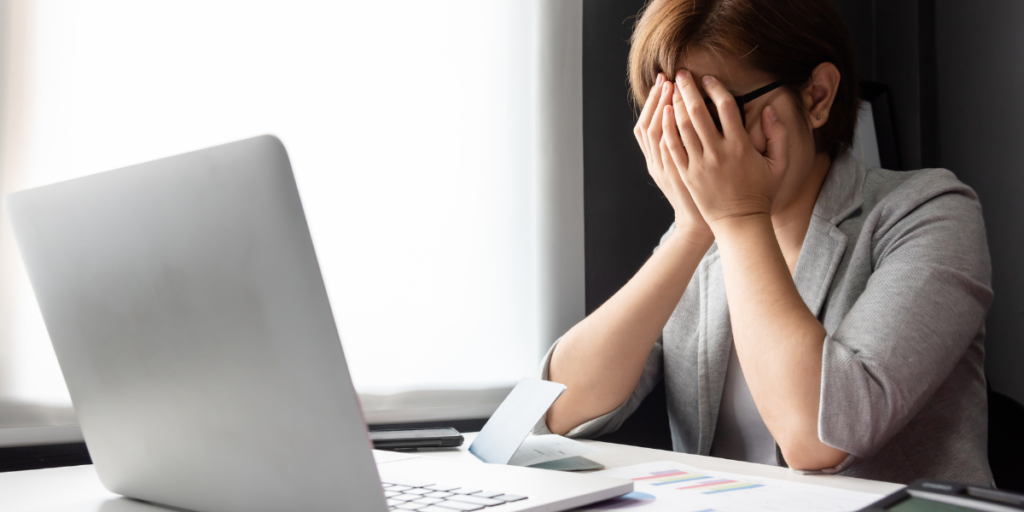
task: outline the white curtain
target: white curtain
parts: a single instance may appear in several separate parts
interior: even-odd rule
[[[352,374],[371,422],[480,416],[489,414],[514,382],[531,373],[550,342],[583,316],[581,73],[581,0],[468,0],[380,2],[43,0],[6,5],[9,30],[5,48],[0,170],[5,193],[266,133],[278,135],[288,149]],[[67,392],[5,220],[0,233],[0,395],[45,404],[68,404]]]

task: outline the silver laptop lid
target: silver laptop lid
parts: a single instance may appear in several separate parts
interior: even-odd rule
[[[286,151],[276,137],[264,136],[8,195],[5,205],[92,457],[103,484],[113,493],[199,511],[387,510],[357,399],[352,385]]]

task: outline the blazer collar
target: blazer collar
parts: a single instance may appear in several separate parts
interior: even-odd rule
[[[821,218],[833,225],[837,225],[850,216],[863,204],[862,190],[867,170],[864,165],[847,151],[837,156],[831,165],[816,201],[812,216]]]
[[[863,204],[862,187],[866,174],[865,166],[848,152],[844,152],[833,161],[818,196],[801,250],[793,278],[798,291],[813,314],[818,317],[836,271],[842,260],[848,238],[837,226],[860,208]]]

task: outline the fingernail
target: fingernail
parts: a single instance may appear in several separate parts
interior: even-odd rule
[[[767,113],[769,117],[773,122],[778,120],[777,115],[774,109],[771,105],[770,105],[766,107]]]
[[[663,83],[665,79],[664,74],[662,73],[658,73],[656,81],[656,85],[659,85]]]
[[[705,86],[709,85],[714,79],[711,75],[707,75],[703,77],[702,81]]]
[[[683,79],[688,75],[688,71],[684,70],[681,70],[677,72],[676,79],[678,81]]]

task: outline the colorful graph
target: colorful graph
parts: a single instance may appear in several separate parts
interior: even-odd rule
[[[670,485],[679,490],[697,490],[703,494],[713,494],[744,490],[762,487],[764,485],[710,476],[707,475],[679,470],[654,471],[647,476],[634,478],[632,480],[642,482],[655,486],[666,486]],[[682,483],[682,486],[675,486]]]
[[[877,495],[770,478],[758,475],[746,475],[699,468],[672,461],[660,461],[610,469],[597,474],[610,477],[632,480],[638,495],[643,492],[643,499],[623,499],[606,502],[585,509],[607,512],[622,508],[622,512],[721,512],[725,511],[764,512],[814,511],[819,512],[845,512],[861,509],[879,499]]]
[[[655,471],[648,476],[633,478],[634,481],[641,481],[648,484],[657,486],[668,485],[693,480],[697,480],[711,478],[706,475],[691,473],[679,470]]]
[[[702,494],[712,494],[737,491],[762,487],[764,485],[727,479],[714,479],[706,482],[699,482],[694,485],[679,487],[676,489],[683,490],[695,490],[699,489]]]

